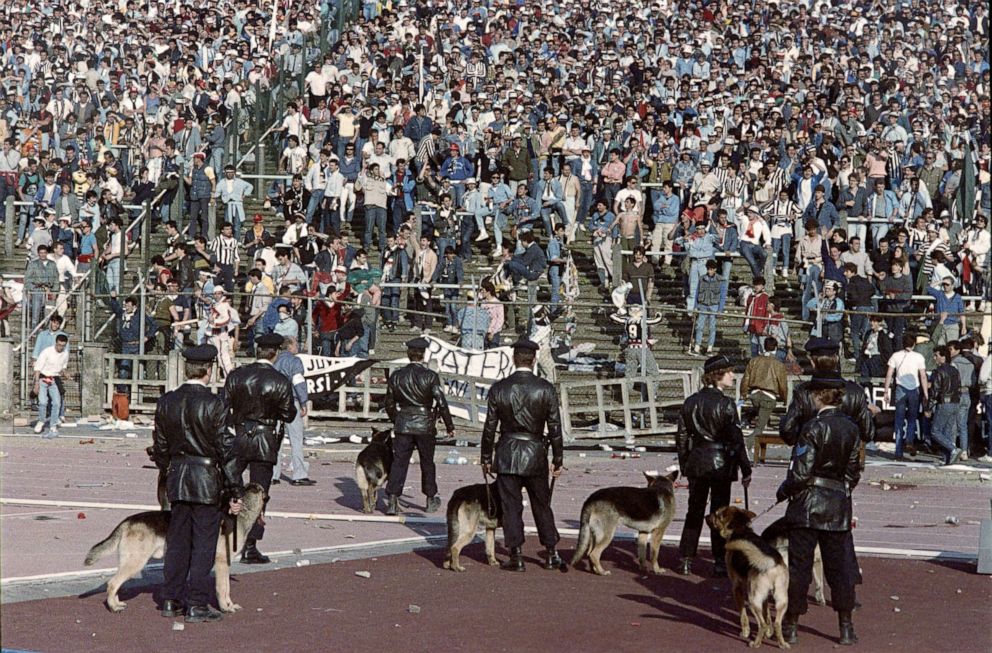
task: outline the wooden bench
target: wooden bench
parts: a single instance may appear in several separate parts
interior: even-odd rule
[[[765,463],[766,449],[768,445],[785,445],[784,441],[777,435],[765,433],[755,438],[754,450],[752,460],[758,463]],[[864,469],[866,452],[864,443],[860,443],[860,447],[859,462],[861,469]]]

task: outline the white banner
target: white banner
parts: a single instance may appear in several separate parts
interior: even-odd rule
[[[332,392],[342,385],[349,376],[357,374],[372,366],[377,361],[354,357],[340,358],[334,358],[301,354],[297,354],[304,367],[304,375],[307,385],[308,394],[313,396]]]

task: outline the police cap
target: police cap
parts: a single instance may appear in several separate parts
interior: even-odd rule
[[[805,351],[811,354],[818,355],[826,355],[837,354],[839,351],[839,344],[828,339],[820,337],[815,337],[807,340],[805,347]]]
[[[704,364],[704,373],[708,373],[727,369],[732,369],[734,366],[728,357],[722,354],[718,354],[707,359]]]
[[[539,351],[539,345],[531,340],[525,337],[520,337],[512,346],[514,350],[527,350],[535,352]]]
[[[212,362],[216,359],[218,352],[217,348],[212,345],[207,344],[185,348],[181,355],[188,361],[206,363]]]
[[[422,337],[418,337],[410,340],[406,342],[406,346],[408,349],[425,350],[429,347],[429,342],[426,338]]]
[[[273,333],[266,334],[257,339],[256,344],[267,347],[280,347],[283,343],[284,339],[281,335]]]

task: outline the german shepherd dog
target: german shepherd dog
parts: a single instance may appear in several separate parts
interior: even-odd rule
[[[777,520],[767,527],[761,534],[761,538],[772,544],[782,556],[787,567],[788,565],[788,535],[790,529],[784,517]],[[823,564],[819,544],[814,550],[813,576],[814,594],[814,600],[820,606],[826,605],[824,586]]]
[[[495,537],[496,529],[501,526],[502,510],[495,483],[490,483],[487,488],[487,484],[474,484],[457,489],[452,495],[447,506],[447,545],[443,567],[461,573],[466,570],[460,563],[460,552],[474,537],[480,522],[485,529],[485,551],[488,564],[496,567],[499,563],[495,556]]]
[[[663,537],[675,514],[674,482],[679,476],[678,470],[666,475],[652,475],[644,472],[647,483],[647,488],[623,487],[603,488],[594,492],[583,504],[577,547],[572,559],[573,567],[588,554],[592,571],[599,575],[609,575],[610,571],[603,569],[600,558],[603,552],[611,542],[618,524],[637,530],[638,563],[642,569],[659,574],[663,572],[658,560]],[[650,565],[648,561],[648,539],[650,535]]]
[[[166,511],[170,510],[170,504],[167,491],[167,469],[158,468],[157,487],[157,498],[161,510]],[[157,465],[153,456],[153,446],[146,447],[146,453],[153,464]]]
[[[755,513],[732,506],[723,506],[706,518],[708,525],[727,540],[725,558],[736,608],[740,611],[741,638],[746,641],[750,635],[749,609],[756,622],[754,639],[749,643],[752,648],[760,647],[765,637],[775,637],[780,648],[789,648],[782,635],[782,623],[788,607],[788,590],[789,578],[788,567],[782,556],[772,543],[755,534],[751,527],[751,521],[756,517]],[[776,614],[773,622],[771,614],[772,604]]]
[[[166,550],[166,539],[171,515],[170,511],[149,511],[133,515],[121,521],[108,537],[91,548],[84,561],[84,566],[92,566],[99,558],[116,549],[118,556],[118,571],[107,583],[107,605],[112,612],[120,612],[126,608],[126,604],[118,599],[117,594],[123,583],[137,575],[144,567],[150,558],[162,559]],[[248,485],[243,498],[243,508],[236,518],[236,540],[231,540],[232,530],[227,519],[222,520],[222,527],[218,538],[215,559],[216,592],[220,609],[228,613],[240,610],[241,606],[232,602],[230,596],[230,561],[240,552],[248,532],[259,516],[265,504],[265,492],[260,485],[253,483]]]
[[[377,493],[379,488],[385,486],[393,460],[393,448],[392,431],[388,429],[383,431],[374,431],[370,442],[359,454],[356,460],[355,472],[357,484],[362,493],[363,513],[372,513],[377,502]]]

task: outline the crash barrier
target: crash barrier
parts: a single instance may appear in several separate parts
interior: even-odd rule
[[[698,371],[664,371],[658,376],[642,376],[630,378],[599,379],[587,381],[571,381],[560,384],[560,399],[563,434],[568,442],[579,437],[598,438],[632,437],[663,434],[674,436],[673,423],[663,421],[662,410],[679,406],[698,384]]]

